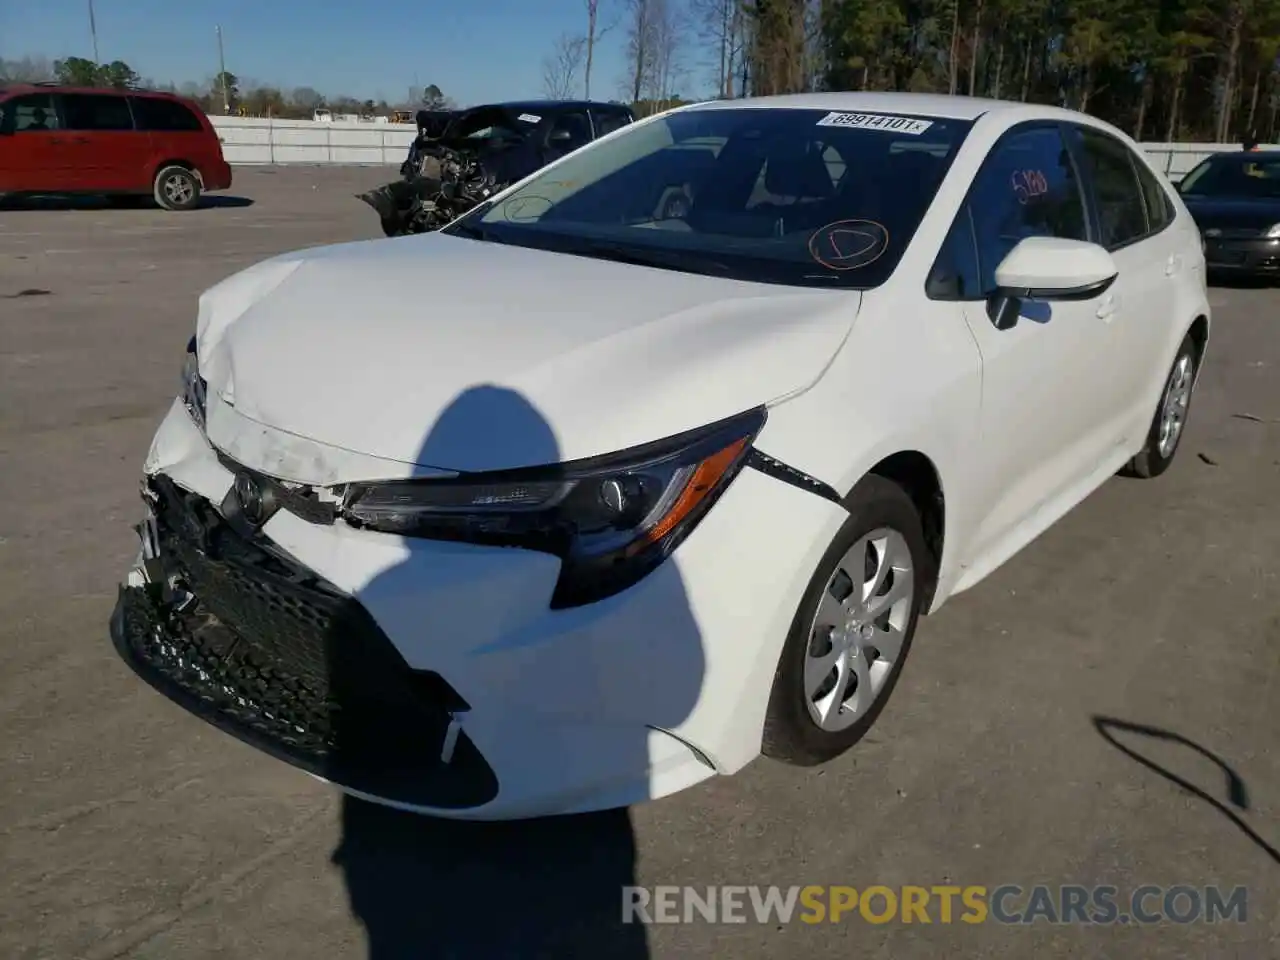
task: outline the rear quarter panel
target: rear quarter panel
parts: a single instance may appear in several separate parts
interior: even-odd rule
[[[191,166],[199,173],[205,190],[227,189],[231,184],[231,171],[222,153],[220,137],[205,112],[194,102],[180,100],[183,106],[194,113],[201,125],[200,131],[151,131],[151,160],[149,174],[152,179],[161,168],[169,163],[178,162]]]
[[[1173,182],[1150,159],[1137,143],[1120,131],[1120,135],[1142,159],[1167,194],[1175,214],[1174,221],[1166,230],[1168,249],[1182,259],[1183,266],[1176,281],[1173,316],[1168,317],[1162,356],[1147,387],[1149,410],[1154,410],[1163,389],[1166,378],[1183,339],[1198,317],[1203,317],[1211,329],[1212,313],[1208,297],[1208,282],[1206,261],[1200,230]],[[1197,369],[1197,380],[1202,367]]]

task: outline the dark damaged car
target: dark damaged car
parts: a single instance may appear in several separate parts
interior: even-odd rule
[[[1185,176],[1178,185],[1179,192],[1202,234],[1208,269],[1216,274],[1276,280],[1280,278],[1280,151],[1251,151],[1215,155],[1206,159]]]
[[[400,170],[401,179],[358,196],[378,213],[385,235],[395,236],[432,231],[442,227],[497,192],[584,145],[635,121],[632,111],[624,105],[587,101],[527,101],[485,105],[458,111],[420,111],[416,117],[418,133]]]

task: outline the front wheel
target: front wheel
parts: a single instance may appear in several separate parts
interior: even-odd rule
[[[793,621],[773,683],[764,730],[762,753],[772,758],[804,767],[822,764],[847,751],[870,730],[895,686],[910,648],[932,564],[918,512],[907,494],[896,483],[871,475],[860,483],[846,502],[851,514],[829,547],[813,577]]]
[[[1154,416],[1142,451],[1127,464],[1122,473],[1128,476],[1140,478],[1154,478],[1164,473],[1172,463],[1183,434],[1190,406],[1197,369],[1197,348],[1189,335],[1184,337],[1166,380],[1159,405]]]
[[[156,175],[153,187],[154,198],[158,205],[167,210],[185,211],[193,209],[199,204],[201,189],[200,182],[193,172],[181,166],[169,166],[160,170]]]

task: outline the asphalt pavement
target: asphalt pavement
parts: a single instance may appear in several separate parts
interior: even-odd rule
[[[285,249],[377,236],[376,216],[352,196],[395,174],[393,169],[238,169],[235,188],[192,214],[61,204],[0,207],[0,953],[5,958],[468,958],[938,958],[1263,958],[1280,956],[1280,598],[1280,289],[1215,287],[1211,350],[1177,463],[1158,481],[1113,480],[991,578],[924,621],[900,686],[868,741],[828,767],[801,771],[760,759],[741,773],[626,812],[495,826],[439,822],[345,801],[333,789],[220,734],[147,689],[115,656],[106,629],[118,581],[134,556],[140,462],[174,391],[199,292],[232,272]],[[944,922],[933,900],[928,923],[883,917],[885,900],[821,924],[747,916],[747,922],[621,923],[624,886],[854,887],[1021,887],[1007,910],[1022,910],[1033,887],[1114,885],[1122,900],[1139,886],[1246,889],[1244,922],[1070,923]],[[351,318],[352,357],[360,359],[360,317]]]

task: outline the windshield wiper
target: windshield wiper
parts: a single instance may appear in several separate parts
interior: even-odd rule
[[[445,228],[444,232],[465,238],[487,242],[506,243],[496,233],[481,226],[459,222]]]
[[[599,241],[592,241],[566,246],[562,252],[632,265],[645,266],[694,273],[704,273],[723,276],[735,276],[737,272],[727,264],[705,258],[695,253],[652,249],[642,249]]]

